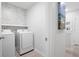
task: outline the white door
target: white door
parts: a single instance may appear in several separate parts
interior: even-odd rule
[[[0,58],[2,55],[2,44],[1,33],[1,1],[0,3]]]
[[[31,33],[26,33],[22,35],[22,38],[27,40],[22,40],[22,48],[24,49],[29,47],[33,47],[33,34]]]

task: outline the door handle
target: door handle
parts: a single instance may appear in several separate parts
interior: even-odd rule
[[[4,39],[4,37],[0,37],[0,41],[2,39]]]

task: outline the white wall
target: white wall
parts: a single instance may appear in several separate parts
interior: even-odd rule
[[[1,1],[0,3],[0,38],[1,36]],[[2,40],[0,40],[0,58],[2,55]]]
[[[30,31],[31,29],[34,33],[35,44],[35,48],[41,52],[43,52],[41,53],[45,56],[64,56],[65,50],[65,32],[63,31],[58,31],[57,28],[57,20],[56,22],[57,18],[57,3],[53,2],[55,3],[50,2],[52,3],[38,3],[29,10],[27,11],[26,16],[26,23],[28,26]],[[49,38],[47,39],[49,40],[45,41],[45,37]]]
[[[1,29],[1,1],[0,3],[0,31]]]
[[[2,24],[6,24],[15,25],[25,25],[24,12],[24,10],[17,7],[3,2],[2,5]]]
[[[72,41],[70,43],[72,44],[70,45],[79,44],[79,11],[74,11],[72,12],[67,13],[67,20],[71,21],[70,22],[71,35],[70,38],[71,36],[70,40]]]
[[[79,45],[79,7],[77,7],[79,5],[79,2],[73,2],[73,3],[66,3],[66,9],[68,10],[66,11],[66,22],[70,22],[69,27],[70,27],[69,33],[71,34],[68,37],[70,36],[70,38],[68,40],[66,40],[67,42],[66,44],[67,44],[67,46],[69,46],[72,47],[74,44],[78,44]],[[67,44],[68,43],[68,44]]]
[[[26,16],[26,23],[29,28],[29,30],[33,31],[34,33],[35,49],[36,48],[38,50],[45,56],[48,54],[48,49],[49,49],[48,45],[48,41],[45,41],[45,37],[49,38],[48,37],[48,18],[47,14],[48,12],[47,7],[48,9],[47,5],[48,7],[48,3],[37,3],[36,5],[31,8],[31,9],[27,11]]]

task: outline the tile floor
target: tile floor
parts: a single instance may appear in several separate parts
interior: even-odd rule
[[[73,49],[72,48],[66,49],[65,56],[68,57],[79,57],[79,47],[77,47]]]
[[[41,57],[43,56],[36,51],[34,50],[21,56],[17,53],[16,52],[16,57]]]
[[[74,49],[76,50],[71,49],[67,49],[65,52],[65,57],[79,57],[79,49]],[[16,52],[16,57],[44,57],[42,55],[37,52],[37,51],[34,50],[30,52],[21,56],[17,53]]]

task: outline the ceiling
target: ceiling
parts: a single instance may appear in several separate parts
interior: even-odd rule
[[[32,7],[32,5],[33,5],[37,2],[8,2],[8,3],[16,6],[24,9],[30,9],[28,8]]]
[[[33,5],[37,3],[38,2],[8,2],[8,3],[16,6],[24,9],[28,9],[32,7]],[[66,11],[69,11],[79,9],[79,2],[66,2]]]
[[[66,11],[68,11],[79,10],[79,2],[67,2],[66,5]]]

